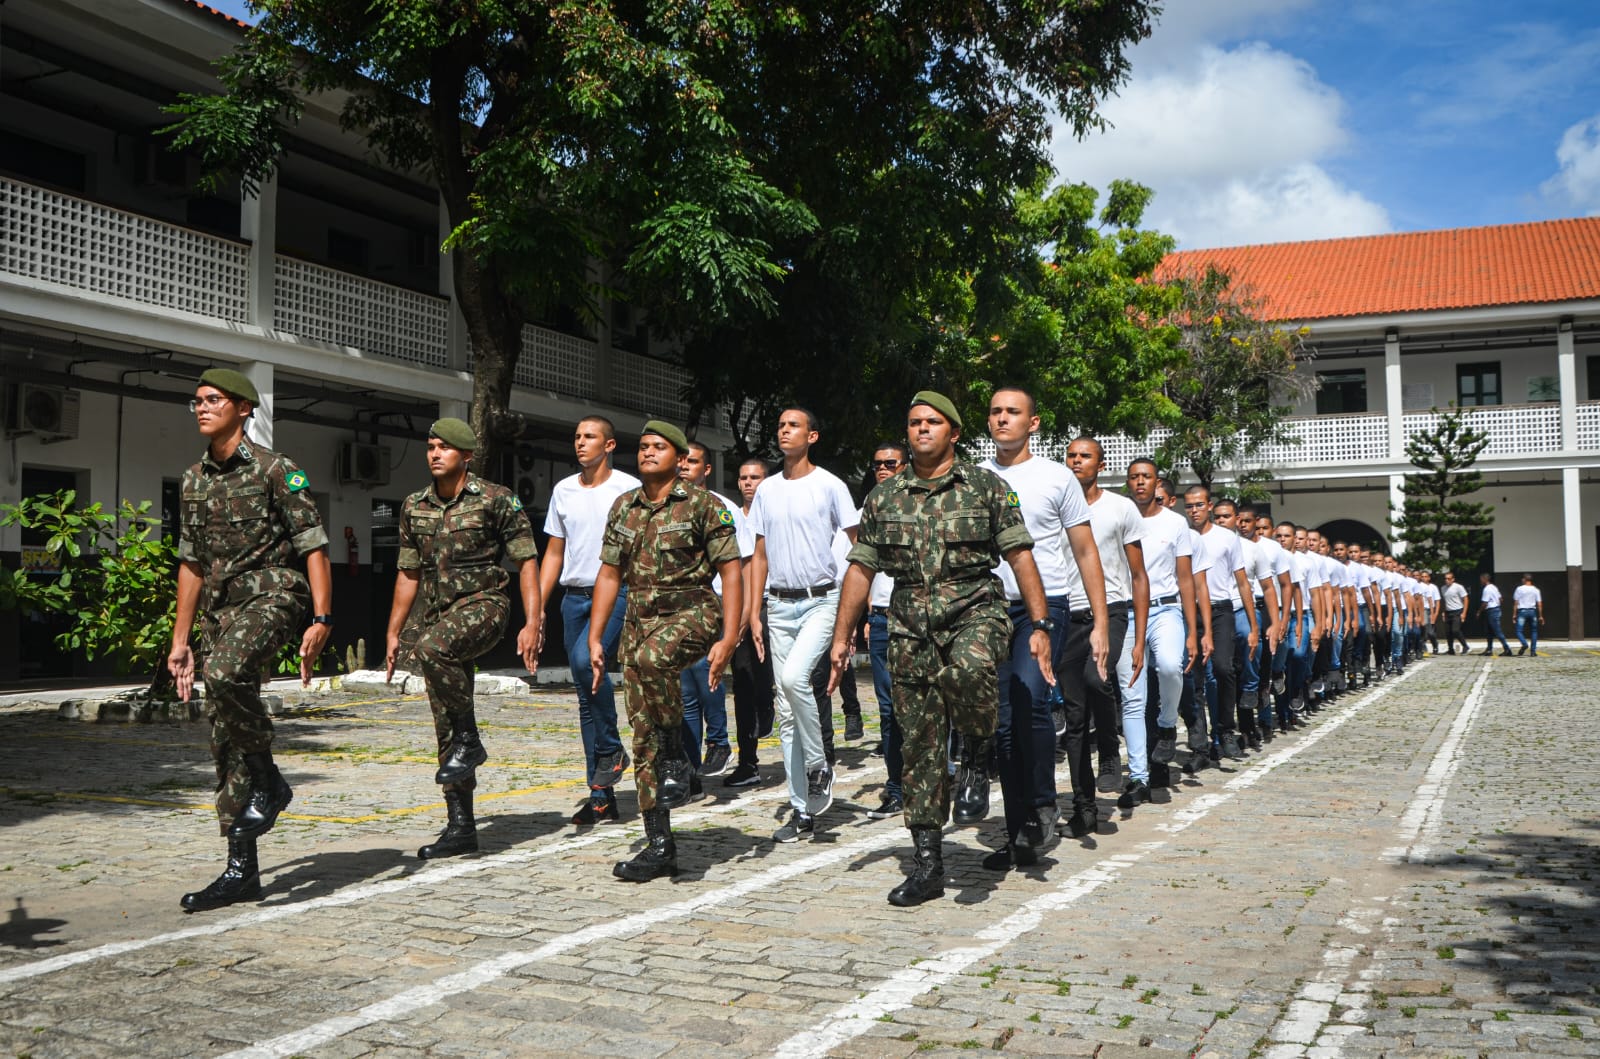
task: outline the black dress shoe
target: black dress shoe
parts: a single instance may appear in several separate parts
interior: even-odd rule
[[[262,898],[257,859],[255,838],[228,837],[228,857],[225,869],[217,879],[201,890],[184,894],[180,903],[185,912],[205,911],[247,901],[256,901]]]
[[[1137,804],[1148,803],[1151,799],[1151,793],[1149,785],[1144,781],[1130,778],[1118,801],[1119,809],[1132,810]]]

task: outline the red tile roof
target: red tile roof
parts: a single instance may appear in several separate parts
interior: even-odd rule
[[[1165,278],[1214,265],[1230,274],[1236,283],[1248,284],[1275,320],[1299,321],[1423,311],[1556,302],[1600,298],[1600,216],[1544,222],[1229,248],[1187,250],[1170,254],[1157,269],[1157,277]]]
[[[216,18],[221,19],[239,28],[248,28],[249,24],[235,17],[210,6],[198,0],[171,0],[175,5],[187,9],[196,9]]]

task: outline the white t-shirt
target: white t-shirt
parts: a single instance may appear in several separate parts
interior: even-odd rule
[[[725,496],[712,490],[708,490],[733,514],[736,538],[740,559],[747,559],[753,555],[754,547],[754,534],[749,528],[748,521],[741,507]],[[722,592],[722,584],[720,574],[714,574],[712,588],[720,596]],[[747,592],[748,586],[744,586]]]
[[[1246,550],[1247,574],[1254,600],[1259,601],[1264,599],[1263,581],[1271,580],[1275,574],[1273,557],[1265,545],[1276,543],[1259,539],[1242,540]]]
[[[1542,602],[1542,592],[1535,586],[1524,584],[1518,586],[1514,591],[1513,596],[1514,606],[1518,609],[1534,609]]]
[[[1240,539],[1234,531],[1213,524],[1203,533],[1198,532],[1202,552],[1208,561],[1207,583],[1210,600],[1213,604],[1228,601],[1238,604],[1236,572],[1246,568]]]
[[[1301,562],[1304,573],[1304,585],[1310,589],[1316,589],[1328,583],[1325,567],[1320,563],[1320,556],[1310,552],[1296,552],[1296,558]]]
[[[1346,564],[1346,568],[1351,577],[1352,583],[1358,593],[1358,605],[1366,605],[1365,589],[1371,584],[1371,570],[1363,564],[1353,561]]]
[[[1501,606],[1502,601],[1502,597],[1499,589],[1491,583],[1485,586],[1482,591],[1481,600],[1481,604],[1487,608],[1497,608]]]
[[[869,591],[869,607],[887,608],[890,604],[894,586],[894,577],[879,572],[874,574]]]
[[[1034,454],[1028,459],[1004,468],[991,457],[981,462],[979,466],[1000,476],[1018,496],[1025,525],[1034,542],[1032,555],[1048,598],[1069,595],[1071,577],[1076,574],[1076,564],[1065,539],[1066,529],[1090,522],[1090,515],[1080,483],[1065,466]],[[1015,601],[1022,597],[1010,564],[1003,561],[994,570],[1003,583],[1008,600]]]
[[[578,473],[563,479],[553,488],[544,528],[547,536],[565,540],[559,584],[568,587],[592,587],[600,569],[600,552],[606,523],[613,504],[620,495],[642,485],[638,479],[623,471],[613,469],[605,482],[585,488]]]
[[[1099,498],[1088,506],[1090,521],[1100,558],[1104,578],[1106,603],[1132,602],[1132,582],[1125,549],[1127,544],[1142,542],[1145,522],[1136,505],[1124,496],[1102,489]],[[1075,610],[1088,607],[1088,600],[1076,562],[1069,568],[1069,583],[1070,607]]]
[[[756,490],[749,517],[753,533],[764,539],[767,564],[767,588],[792,590],[809,588],[838,580],[838,565],[832,548],[836,532],[857,527],[859,520],[847,487],[833,474],[818,466],[802,477],[791,479],[780,473],[764,479]]]
[[[1256,544],[1268,558],[1272,577],[1291,572],[1291,562],[1289,554],[1276,540],[1270,537],[1257,537]]]
[[[1441,595],[1438,587],[1431,583],[1421,583],[1420,590],[1425,599],[1429,602],[1431,610],[1431,604],[1437,604],[1441,602]]]
[[[1169,509],[1159,508],[1156,514],[1144,518],[1143,537],[1141,543],[1152,603],[1157,599],[1180,596],[1175,562],[1181,556],[1193,556],[1192,533],[1185,519]]]
[[[1469,594],[1466,588],[1459,583],[1453,583],[1446,586],[1442,592],[1442,598],[1447,612],[1455,612],[1464,610],[1468,600]]]

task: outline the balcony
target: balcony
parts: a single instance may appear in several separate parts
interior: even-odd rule
[[[250,243],[223,238],[0,176],[0,276],[11,275],[141,309],[157,308],[227,325],[250,324]],[[273,329],[394,362],[435,370],[447,370],[450,301],[278,253],[272,265]],[[525,326],[514,385],[586,400],[600,399],[597,382],[598,349],[595,341],[532,325]],[[681,417],[687,409],[678,396],[689,377],[682,367],[615,349],[611,355],[613,403],[647,413]]]

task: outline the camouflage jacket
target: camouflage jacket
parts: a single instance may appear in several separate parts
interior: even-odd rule
[[[181,485],[181,537],[178,547],[179,559],[199,566],[204,584],[201,607],[236,605],[266,590],[304,586],[303,575],[292,564],[296,558],[328,544],[318,509],[309,491],[310,479],[290,458],[242,439],[234,453],[219,465],[207,450],[200,461],[185,472]]]
[[[530,523],[519,498],[511,490],[468,474],[459,492],[449,501],[440,499],[433,485],[409,496],[402,506],[399,522],[400,540],[397,569],[419,571],[421,597],[429,609],[439,610],[466,596],[487,592],[504,595],[510,579],[502,561],[508,558],[518,563],[537,558],[537,547]]]
[[[659,504],[649,501],[640,487],[619,496],[609,514],[600,555],[602,562],[619,567],[629,592],[628,617],[642,619],[690,605],[716,603],[710,586],[718,564],[740,558],[733,515],[713,494],[703,488],[678,481]]]
[[[891,630],[918,637],[944,639],[938,634],[954,630],[976,609],[995,602],[1004,610],[1004,592],[993,570],[1006,551],[1032,545],[1015,495],[999,476],[959,459],[948,473],[937,479],[923,480],[910,473],[893,476],[873,489],[863,507],[856,545],[850,551],[848,560],[895,579],[890,608]]]

